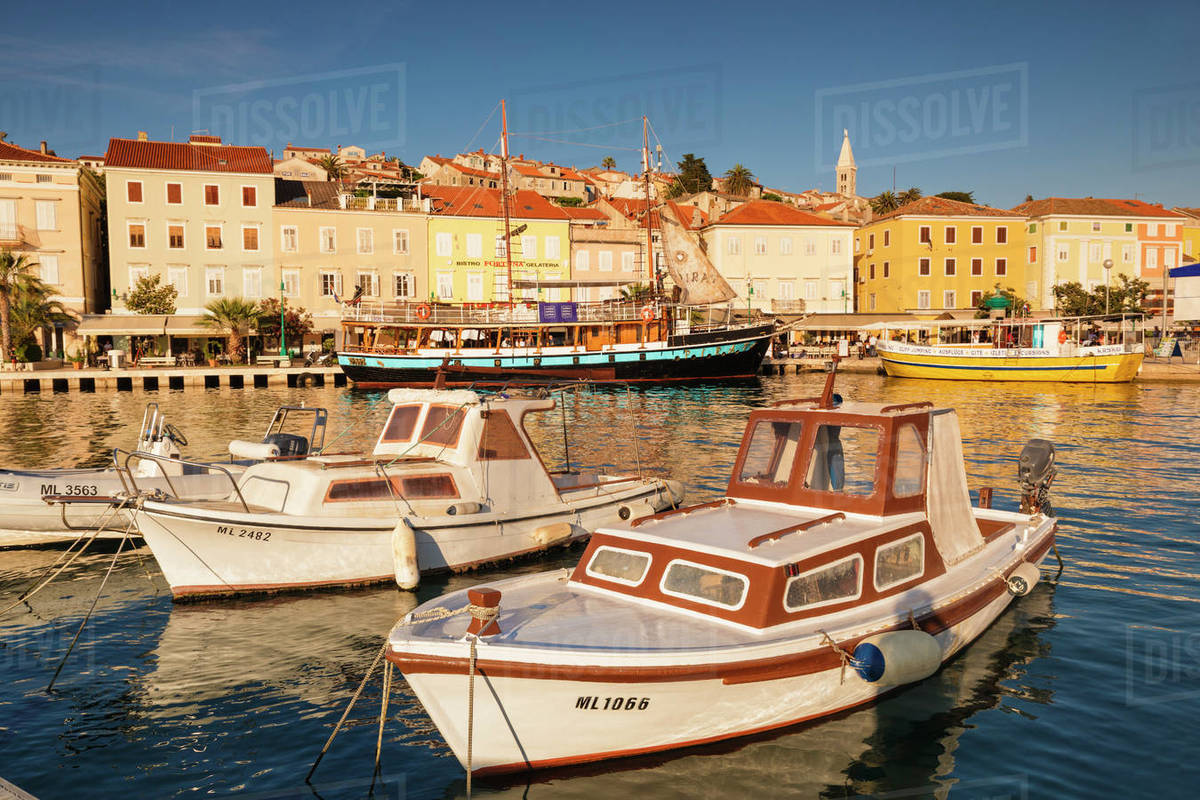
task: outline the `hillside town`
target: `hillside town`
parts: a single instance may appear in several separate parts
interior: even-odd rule
[[[1156,325],[1171,317],[1178,283],[1171,270],[1196,261],[1200,252],[1200,208],[1168,207],[1141,199],[1032,197],[1009,210],[978,204],[969,192],[857,194],[857,169],[849,133],[844,133],[833,182],[836,191],[787,191],[765,185],[743,165],[712,177],[702,159],[687,153],[678,170],[633,174],[617,169],[612,158],[583,169],[516,154],[502,176],[502,157],[485,151],[426,156],[414,165],[352,145],[333,148],[289,143],[280,154],[198,133],[183,141],[159,141],[140,131],[132,138],[112,138],[104,155],[59,156],[44,142],[28,147],[0,137],[0,250],[11,263],[20,260],[39,283],[41,316],[24,308],[4,359],[26,360],[16,347],[35,340],[41,353],[63,357],[83,336],[125,341],[138,336],[170,337],[183,350],[214,333],[204,320],[215,301],[275,302],[305,315],[304,347],[330,346],[346,302],[471,304],[602,301],[663,283],[665,273],[655,211],[665,201],[737,294],[730,312],[802,321],[808,330],[845,331],[890,318],[953,319],[973,317],[993,294],[1011,298],[1020,313],[1054,313],[1071,291],[1093,293],[1103,286],[1134,296]],[[504,236],[502,186],[509,186],[513,236]]]

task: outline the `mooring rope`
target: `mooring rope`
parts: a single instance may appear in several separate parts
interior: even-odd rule
[[[822,636],[821,644],[829,646],[838,655],[841,662],[841,670],[840,683],[844,685],[846,667],[849,666],[856,668],[862,663],[855,659],[852,654],[835,642],[826,631],[822,629],[817,629]]]
[[[466,788],[468,800],[472,794],[473,750],[474,698],[474,683],[477,655],[477,636],[472,635],[469,640],[470,646],[468,685],[467,755],[466,772]]]
[[[305,778],[305,782],[309,783],[312,776],[351,712],[377,666],[380,660],[384,656],[389,642],[385,640],[376,655],[371,665],[348,705]]]

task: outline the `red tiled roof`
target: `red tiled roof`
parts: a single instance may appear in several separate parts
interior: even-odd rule
[[[273,168],[270,156],[265,148],[253,146],[211,145],[196,145],[185,143],[134,140],[112,138],[104,160],[106,168],[130,168],[239,173],[272,174]]]
[[[744,204],[733,209],[712,224],[717,225],[775,225],[798,226],[846,226],[855,227],[854,223],[842,222],[814,215],[800,210],[790,205],[774,201],[756,200]]]
[[[571,219],[602,220],[608,219],[607,215],[599,209],[591,206],[578,207],[560,206],[559,209]]]
[[[422,188],[422,194],[433,199],[432,213],[445,215],[483,217],[501,217],[500,190],[475,187],[460,187],[427,185]],[[510,216],[516,218],[549,219],[558,220],[567,219],[564,209],[555,205],[531,190],[518,190],[509,202]]]
[[[551,178],[551,176],[544,174],[537,168],[526,164],[513,164],[512,167],[517,172],[528,177],[543,178]]]
[[[894,211],[876,218],[875,221],[903,216],[947,216],[1006,217],[1018,217],[1025,216],[1016,209],[1010,211],[933,196],[926,196],[902,206]]]
[[[708,215],[693,205],[685,205],[672,200],[667,202],[685,227],[694,230],[708,224]],[[633,221],[643,224],[646,206],[646,201],[642,199],[628,198],[615,198],[607,200],[617,211]],[[655,203],[651,210],[650,217],[650,225],[658,228],[661,224]],[[693,225],[693,218],[698,209],[700,220],[699,225]]]
[[[329,148],[299,146],[293,145],[289,143],[285,148],[285,150],[290,150],[311,153],[317,152],[322,153],[331,153]]]
[[[1176,207],[1171,210],[1191,217],[1196,220],[1200,220],[1200,208]]]
[[[449,162],[447,166],[463,174],[483,178],[488,178],[496,180],[500,180],[501,176],[499,172],[489,172],[474,168],[464,166],[456,162]]]
[[[42,153],[38,150],[31,150],[6,142],[0,141],[0,160],[9,161],[21,161],[43,163],[70,163],[72,160]]]
[[[1023,216],[1036,217],[1054,215],[1140,217],[1163,217],[1178,218],[1180,214],[1143,201],[1126,199],[1082,198],[1059,198],[1052,197],[1023,203],[1012,209]]]
[[[444,165],[450,163],[452,163],[452,159],[439,156],[425,156],[425,158],[439,165]]]

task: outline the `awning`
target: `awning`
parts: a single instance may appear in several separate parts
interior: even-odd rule
[[[203,336],[219,336],[223,335],[219,330],[200,325],[201,315],[149,315],[127,314],[106,314],[102,315],[85,315],[76,330],[77,335],[99,336],[103,335],[120,336],[159,336],[168,335],[180,337]]]
[[[513,281],[513,287],[517,289],[562,288],[614,287],[635,284],[639,282],[635,279],[551,279],[541,280],[519,279]]]

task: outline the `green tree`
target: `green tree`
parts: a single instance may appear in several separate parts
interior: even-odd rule
[[[877,215],[883,215],[895,210],[899,207],[899,203],[898,199],[894,193],[890,191],[885,191],[870,199],[870,205],[873,212]]]
[[[1061,316],[1085,316],[1104,315],[1106,307],[1106,288],[1100,285],[1088,293],[1079,282],[1070,282],[1054,286],[1055,307]],[[1145,301],[1149,291],[1149,283],[1143,280],[1119,274],[1119,285],[1110,285],[1108,289],[1107,305],[1110,313],[1145,313]]]
[[[771,192],[767,192],[762,195],[762,199],[765,200],[777,202],[782,202],[783,198],[779,195]]]
[[[611,170],[616,168],[617,164],[616,160],[612,156],[607,156],[602,160],[601,165],[604,169]]]
[[[326,171],[329,181],[339,180],[347,175],[347,168],[338,155],[331,153],[320,158],[316,164]]]
[[[976,318],[986,318],[990,316],[992,310],[988,303],[993,297],[1000,296],[1009,301],[1007,315],[1011,316],[1023,314],[1028,304],[1011,286],[1002,288],[1000,284],[996,283],[994,289],[982,297],[977,306]]]
[[[938,197],[972,204],[977,204],[972,191],[945,191],[934,196]]]
[[[712,178],[703,158],[698,158],[692,153],[683,154],[683,160],[677,163],[679,170],[679,175],[668,193],[672,197],[712,190]]]
[[[624,301],[637,302],[643,299],[650,299],[652,288],[648,285],[639,283],[627,285],[621,288],[621,296]]]
[[[137,314],[160,314],[165,315],[174,314],[176,310],[175,301],[178,295],[176,287],[171,284],[160,286],[161,275],[155,275],[139,277],[134,288],[129,294],[126,304],[127,308]]]
[[[36,279],[32,270],[38,265],[25,255],[12,253],[9,249],[0,252],[0,357],[6,359],[11,355],[13,343],[12,310],[14,303],[18,300],[24,285],[31,279]]]
[[[313,320],[311,314],[303,308],[285,306],[283,311],[285,340],[289,348],[302,342],[303,338],[313,330]],[[278,340],[279,335],[281,312],[279,298],[263,298],[258,305],[257,331],[261,336]]]
[[[36,277],[27,275],[19,280],[18,289],[10,307],[10,324],[13,347],[16,352],[35,343],[37,329],[58,324],[68,324],[77,322],[77,318],[71,314],[58,300],[53,299],[53,289]]]
[[[755,177],[751,170],[740,163],[735,163],[735,165],[724,173],[724,189],[728,193],[744,197],[750,194],[755,181]]]
[[[909,189],[901,193],[898,198],[899,205],[906,205],[920,199],[923,195],[921,189],[914,187],[910,187]]]
[[[582,198],[562,196],[553,198],[556,203],[561,206],[572,207],[581,207],[585,204]]]
[[[232,360],[241,360],[245,355],[242,340],[245,333],[259,318],[259,309],[253,302],[240,298],[221,298],[212,301],[205,306],[206,315],[198,322],[207,327],[215,328],[227,335],[227,351]]]

